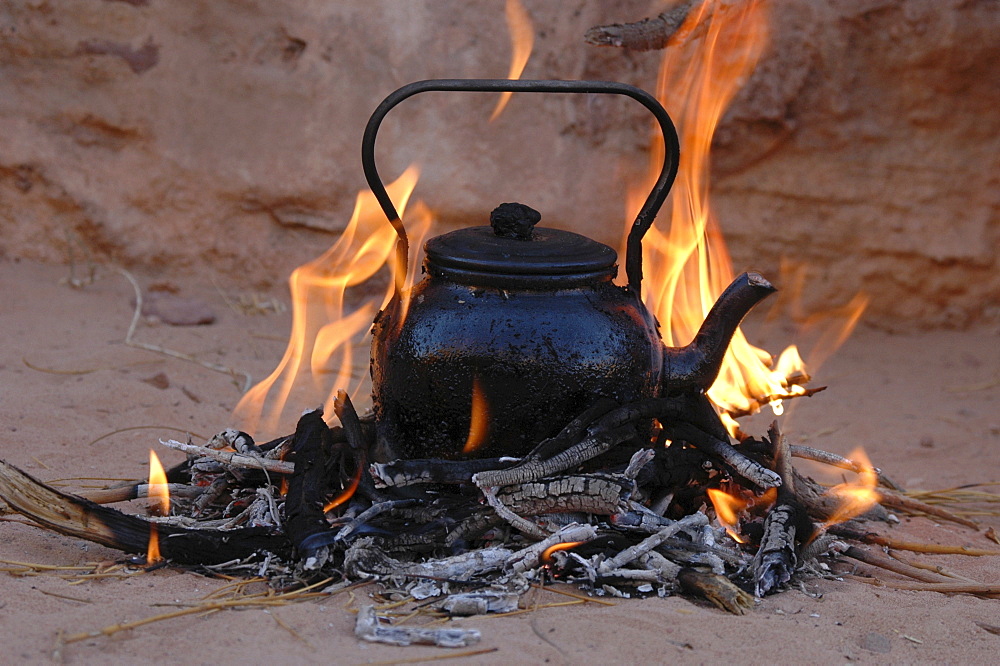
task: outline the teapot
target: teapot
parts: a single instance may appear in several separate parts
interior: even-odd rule
[[[666,198],[677,172],[679,145],[673,122],[658,101],[646,91],[621,83],[597,81],[446,79],[414,82],[391,93],[373,112],[362,139],[362,164],[368,184],[398,236],[394,295],[374,320],[370,370],[379,457],[459,459],[526,455],[536,444],[557,434],[564,426],[599,399],[608,397],[622,404],[645,398],[707,391],[716,378],[731,339],[745,314],[775,289],[756,272],[740,275],[717,300],[694,339],[683,348],[666,347],[661,338],[657,321],[641,300],[642,239]],[[408,290],[403,289],[409,245],[403,224],[377,172],[374,153],[377,130],[388,111],[407,98],[426,91],[467,92],[597,93],[623,95],[639,102],[653,114],[663,135],[665,151],[661,171],[630,229],[626,245],[626,286],[616,286],[617,252],[606,245],[573,232],[536,226],[542,216],[523,204],[507,203],[494,208],[489,225],[465,227],[431,239],[425,245],[424,279]]]

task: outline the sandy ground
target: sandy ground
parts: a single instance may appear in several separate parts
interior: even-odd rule
[[[59,284],[69,269],[0,259],[0,433],[0,457],[45,480],[73,477],[134,478],[144,476],[149,449],[161,437],[177,437],[183,429],[205,436],[226,427],[240,392],[231,378],[192,364],[124,346],[123,341],[132,313],[130,285],[114,272],[80,290]],[[695,663],[744,662],[995,663],[1000,639],[976,624],[1000,625],[1000,600],[882,589],[852,581],[811,580],[803,587],[763,599],[753,613],[739,618],[681,598],[616,601],[614,606],[592,604],[547,608],[512,617],[475,618],[459,622],[483,630],[482,648],[496,651],[466,659],[486,663],[676,662]],[[908,488],[933,488],[1000,480],[997,450],[1000,445],[1000,334],[995,330],[894,335],[860,329],[824,367],[816,382],[832,386],[827,392],[797,405],[781,421],[791,439],[844,454],[862,444],[876,463]],[[145,662],[228,663],[351,663],[438,658],[452,653],[441,648],[372,646],[353,637],[352,600],[346,595],[264,611],[251,610],[169,620],[68,645],[54,656],[59,636],[141,619],[174,609],[168,604],[195,600],[223,586],[223,582],[168,568],[123,579],[90,580],[77,584],[54,575],[0,576],[0,629],[5,663],[62,659],[69,663]],[[180,276],[139,276],[143,284],[166,278],[210,302],[220,317],[214,325],[187,328],[141,324],[136,337],[264,377],[282,354],[290,315],[248,316],[228,309],[217,291],[186,286]],[[120,553],[9,519],[0,524],[0,559],[64,565],[116,559]],[[904,518],[899,526],[877,528],[897,538],[990,548],[984,528],[1000,526],[1000,518],[986,517],[979,533],[951,524]],[[912,560],[935,564],[982,582],[998,582],[1000,559],[913,555]],[[527,604],[568,601],[551,592],[538,592]],[[170,385],[162,389],[144,380],[164,372]],[[759,417],[745,425],[751,432],[762,432],[766,422]],[[181,459],[167,450],[160,455],[168,465]]]

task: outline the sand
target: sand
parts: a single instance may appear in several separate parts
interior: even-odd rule
[[[78,290],[61,283],[69,269],[0,259],[0,377],[0,457],[47,481],[71,477],[135,478],[145,475],[149,448],[161,437],[179,437],[185,429],[204,436],[226,427],[241,390],[231,378],[194,364],[127,347],[122,343],[132,315],[131,288],[123,278],[104,269],[99,280]],[[851,581],[811,579],[800,588],[764,598],[750,614],[737,617],[682,598],[630,600],[546,608],[512,617],[470,618],[457,624],[482,630],[481,648],[495,651],[463,659],[471,663],[648,663],[791,662],[834,663],[995,662],[1000,638],[976,624],[1000,625],[1000,599],[889,590]],[[226,583],[170,567],[124,579],[88,580],[78,584],[50,574],[31,576],[0,575],[0,628],[5,662],[62,660],[72,664],[171,661],[190,663],[351,663],[440,658],[454,653],[441,648],[370,645],[353,636],[354,609],[368,590],[289,606],[183,617],[65,645],[57,655],[58,637],[174,611],[172,604],[197,600]],[[844,454],[862,444],[878,466],[909,488],[936,488],[1000,480],[997,449],[1000,445],[1000,331],[986,330],[894,335],[861,328],[823,368],[814,383],[830,385],[829,391],[790,407],[780,424],[792,440]],[[136,339],[166,346],[263,378],[283,353],[291,315],[249,316],[228,308],[217,290],[177,276],[138,276],[144,284],[166,279],[181,287],[181,293],[208,301],[219,317],[213,325],[192,327],[140,324]],[[63,537],[7,516],[0,524],[0,558],[57,566],[118,559],[121,553],[75,539]],[[1000,549],[983,535],[986,527],[1000,528],[1000,517],[984,517],[979,533],[960,526],[905,516],[899,526],[878,525],[876,530],[901,539]],[[913,555],[913,560],[940,566],[982,582],[998,582],[1000,558]],[[529,605],[573,600],[543,590],[527,595]],[[762,434],[769,417],[758,416],[744,423],[749,431]],[[159,451],[166,465],[180,460],[178,453]]]

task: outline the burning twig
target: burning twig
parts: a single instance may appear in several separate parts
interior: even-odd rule
[[[146,483],[137,484],[115,488],[82,491],[76,494],[82,498],[98,504],[109,504],[151,497],[150,492],[150,484]],[[203,494],[205,489],[200,487],[177,483],[167,483],[166,488],[172,498],[195,498]],[[154,490],[162,488],[163,484],[153,484]]]
[[[877,477],[880,485],[893,490],[902,491],[901,487],[886,476],[880,468],[869,468],[865,464],[825,451],[811,447],[799,445],[793,445],[789,447],[792,456],[804,459],[812,460],[857,473],[861,473],[869,469],[873,470]]]

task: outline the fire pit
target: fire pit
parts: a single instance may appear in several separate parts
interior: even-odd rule
[[[361,417],[343,390],[332,401],[339,425],[331,426],[322,408],[303,413],[293,434],[259,443],[247,432],[227,428],[202,446],[168,440],[164,445],[188,453],[188,460],[164,472],[152,463],[149,479],[81,497],[63,494],[4,462],[0,468],[0,496],[11,508],[47,527],[158,561],[210,567],[212,571],[266,576],[276,588],[323,586],[338,589],[373,580],[408,599],[432,600],[436,611],[452,616],[511,612],[530,586],[563,580],[597,596],[662,596],[682,592],[734,613],[746,613],[755,599],[783,587],[801,570],[818,572],[817,557],[834,554],[942,583],[847,541],[885,543],[859,527],[841,524],[858,516],[887,519],[886,509],[918,512],[974,527],[967,519],[909,497],[870,463],[787,443],[775,423],[764,437],[741,436],[736,446],[708,396],[730,339],[747,311],[774,288],[759,275],[743,274],[720,296],[693,342],[683,349],[661,347],[652,317],[640,301],[641,240],[672,181],[677,162],[668,148],[659,179],[632,227],[626,258],[627,287],[613,286],[614,251],[581,237],[532,228],[538,215],[520,204],[499,208],[489,228],[444,237],[428,242],[427,283],[405,287],[407,240],[398,215],[374,168],[374,136],[380,119],[397,101],[422,90],[611,91],[642,100],[659,120],[669,149],[671,125],[654,99],[632,88],[597,82],[434,81],[400,89],[376,113],[366,135],[365,164],[376,197],[399,235],[397,276],[387,308],[376,318],[373,360],[375,414]],[[399,644],[470,645],[480,634],[471,630],[387,627],[371,609],[361,609],[355,631],[364,639]],[[862,483],[826,488],[799,474],[790,462],[796,456],[857,472]],[[143,519],[103,506],[108,503],[161,495],[161,518]],[[607,361],[591,362],[600,351],[572,342],[583,331],[602,340],[624,339]],[[477,347],[486,330],[519,320],[504,340]],[[443,303],[453,304],[476,325],[445,326],[455,315]],[[764,401],[812,394],[801,388],[793,393],[763,396]],[[540,251],[517,252],[537,234]],[[596,313],[611,320],[610,329],[590,324]],[[436,331],[429,347],[419,327]]]

